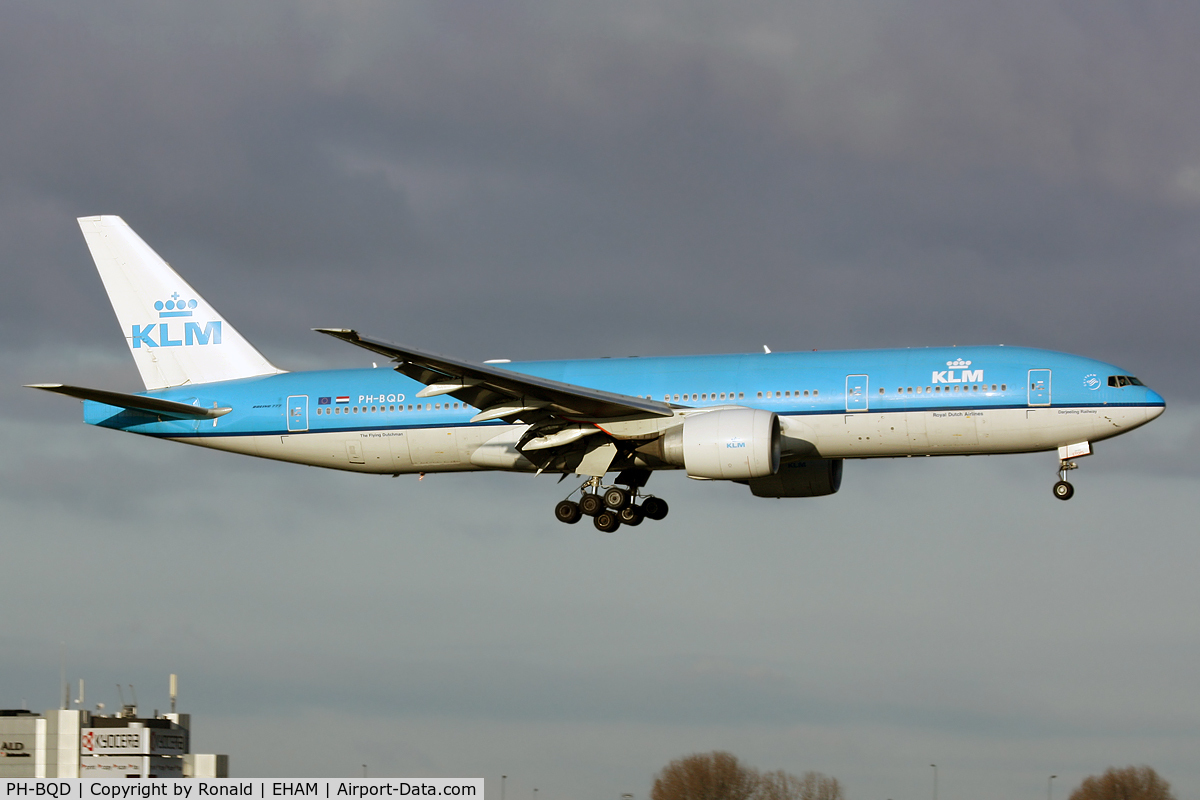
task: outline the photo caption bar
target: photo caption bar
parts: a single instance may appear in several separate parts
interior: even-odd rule
[[[3,798],[106,798],[110,800],[147,800],[161,797],[182,800],[215,797],[294,798],[354,799],[427,797],[485,799],[485,779],[355,779],[275,780],[271,779],[195,778],[168,779],[142,778],[113,778],[109,779],[19,779],[2,781]]]

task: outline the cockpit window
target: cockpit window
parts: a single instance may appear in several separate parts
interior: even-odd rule
[[[1145,385],[1137,378],[1130,376],[1115,375],[1113,376],[1108,376],[1108,384],[1110,387],[1141,386]]]

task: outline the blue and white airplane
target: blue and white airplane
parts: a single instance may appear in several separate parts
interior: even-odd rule
[[[394,368],[287,372],[272,365],[117,216],[80,218],[79,222],[147,391],[127,394],[59,384],[32,386],[81,399],[89,424],[254,456],[365,473],[390,474],[492,470],[581,476],[585,481],[554,509],[557,519],[572,524],[587,514],[602,532],[666,516],[668,503],[643,491],[652,470],[683,469],[690,478],[744,483],[758,497],[813,497],[838,492],[846,458],[1018,453],[1057,450],[1060,471],[1053,495],[1066,501],[1075,490],[1064,478],[1094,443],[1135,429],[1164,413],[1165,400],[1126,370],[1089,358],[1037,349],[999,346],[845,351],[630,358],[514,363],[506,361],[466,362],[374,339],[349,329],[315,329],[390,359]]]

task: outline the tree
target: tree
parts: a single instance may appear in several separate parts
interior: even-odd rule
[[[843,800],[843,793],[839,782],[835,779],[817,772],[810,771],[799,777],[781,770],[766,773],[761,776],[755,800]]]
[[[806,772],[801,778],[781,770],[761,774],[753,768],[742,765],[735,756],[727,752],[716,751],[706,754],[694,754],[671,762],[656,776],[649,800],[843,800],[842,788],[837,780],[816,772]]]
[[[707,754],[693,754],[671,762],[656,776],[650,796],[652,800],[753,800],[759,781],[757,770],[742,765],[737,758],[728,752],[715,751]]]
[[[1130,766],[1123,769],[1111,767],[1100,776],[1089,776],[1070,794],[1070,800],[1176,800],[1170,790],[1170,784],[1159,776],[1154,769],[1148,766],[1136,767]]]

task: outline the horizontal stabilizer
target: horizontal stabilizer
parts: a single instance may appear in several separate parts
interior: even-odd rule
[[[122,408],[181,419],[208,419],[222,416],[230,412],[233,408],[203,408],[193,405],[140,395],[123,393],[59,384],[33,384],[26,387],[45,390],[84,400],[88,400]]]

